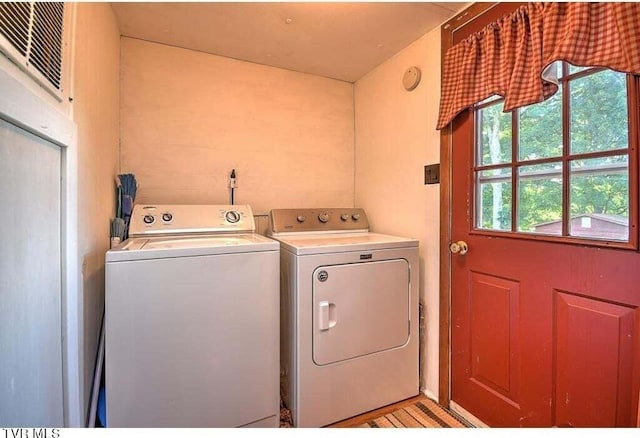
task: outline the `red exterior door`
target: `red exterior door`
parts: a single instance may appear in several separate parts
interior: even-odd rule
[[[451,400],[491,426],[631,426],[636,424],[640,375],[640,256],[635,249],[612,249],[607,247],[520,238],[513,233],[503,236],[474,229],[474,116],[468,111],[454,122],[452,165],[452,239],[465,241],[469,248],[468,254],[452,254],[451,307]]]
[[[451,237],[453,242],[464,241],[470,250],[451,254],[451,400],[490,426],[596,427],[635,426],[638,422],[640,379],[640,257],[638,250],[638,83],[637,77],[630,88],[628,124],[630,133],[626,150],[629,202],[628,238],[623,242],[609,242],[605,239],[583,240],[579,234],[547,236],[519,232],[517,225],[499,232],[478,226],[479,180],[477,135],[481,135],[473,111],[466,111],[454,120],[451,159]],[[567,180],[558,194],[563,209],[572,209],[574,176],[579,179],[578,161],[598,161],[586,156],[559,158],[561,178]],[[522,198],[518,184],[529,184],[525,173],[547,172],[554,159],[536,161],[539,167],[514,165],[509,171],[516,175],[503,186],[513,191],[512,209]],[[454,35],[454,43],[474,31],[473,26]],[[541,224],[536,230],[549,231],[554,225]],[[565,219],[564,230],[573,227],[573,214],[570,221]],[[519,220],[518,213],[510,212],[514,221]],[[592,225],[589,221],[577,219],[582,225]],[[562,225],[557,226],[557,235],[562,233]]]
[[[485,235],[473,233],[470,210],[472,187],[471,169],[473,146],[469,136],[454,134],[453,163],[452,235],[454,240],[465,240],[469,247],[468,254],[452,254],[451,400],[491,426],[630,426],[635,424],[638,407],[640,331],[640,256],[637,252]],[[458,123],[458,134],[473,120],[468,116]]]

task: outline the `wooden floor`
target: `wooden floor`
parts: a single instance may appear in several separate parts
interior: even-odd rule
[[[351,418],[334,423],[326,427],[337,428],[347,428],[359,426],[369,421],[420,401],[428,398],[423,394],[410,398],[403,401],[386,406]]]

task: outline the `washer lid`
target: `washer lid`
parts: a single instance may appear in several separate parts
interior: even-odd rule
[[[227,254],[278,250],[279,246],[278,242],[258,234],[231,234],[205,235],[143,238],[135,238],[129,239],[119,246],[106,252],[106,261],[110,262],[157,259],[161,258]]]
[[[289,251],[297,255],[321,254],[356,251],[364,251],[397,248],[418,247],[418,241],[413,239],[376,233],[362,232],[357,233],[303,234],[305,233],[281,235],[272,235],[271,237],[279,241],[282,249]]]

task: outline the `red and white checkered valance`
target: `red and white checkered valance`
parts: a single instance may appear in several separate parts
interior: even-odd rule
[[[640,3],[528,3],[450,48],[446,53],[443,67],[440,109],[437,129],[443,129],[463,110],[493,95],[499,95],[505,98],[503,111],[507,112],[519,107],[543,101],[559,90],[553,69],[548,68],[554,61],[561,60],[567,61],[576,66],[600,66],[627,73],[640,74]]]

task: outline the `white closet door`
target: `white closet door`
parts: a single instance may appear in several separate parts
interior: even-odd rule
[[[0,119],[0,424],[4,426],[63,426],[61,311],[61,152],[60,148],[5,121]]]

